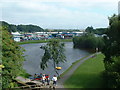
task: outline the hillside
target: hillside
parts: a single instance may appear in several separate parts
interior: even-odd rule
[[[44,31],[44,29],[36,25],[31,25],[33,24],[27,25],[21,25],[23,24],[19,25],[10,24],[4,21],[0,21],[0,24],[5,27],[7,27],[9,32],[31,32],[29,33],[34,32],[39,32]]]

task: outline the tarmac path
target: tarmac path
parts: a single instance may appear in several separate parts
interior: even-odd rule
[[[95,55],[95,54],[99,54],[100,53],[95,53],[85,58],[80,61],[69,70],[66,74],[61,77],[60,78],[57,83],[57,87],[55,88],[64,88],[63,84],[64,84],[65,81],[69,78],[70,78],[70,77],[79,66],[85,61],[90,58],[94,57]]]

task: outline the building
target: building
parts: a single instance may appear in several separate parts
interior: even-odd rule
[[[13,36],[13,40],[17,42],[20,42],[20,35],[22,35],[18,32],[11,32],[11,33]]]

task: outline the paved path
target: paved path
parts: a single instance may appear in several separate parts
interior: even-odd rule
[[[64,88],[63,84],[74,72],[83,62],[90,58],[94,56],[96,54],[93,54],[89,56],[80,61],[75,65],[64,75],[58,80],[58,84],[57,88]],[[95,53],[98,54],[100,53]]]

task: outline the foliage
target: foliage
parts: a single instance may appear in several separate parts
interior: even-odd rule
[[[107,28],[96,28],[94,31],[95,34],[101,35],[106,34]]]
[[[40,32],[45,30],[40,27],[35,25],[18,25],[8,24],[7,22],[1,21],[0,22],[2,25],[2,26],[7,27],[9,32],[14,32],[18,31],[19,32]]]
[[[42,60],[40,64],[42,69],[44,70],[47,66],[48,68],[47,63],[49,61],[53,62],[53,65],[56,73],[59,75],[56,69],[56,68],[59,64],[61,62],[65,62],[66,60],[66,58],[64,54],[64,43],[60,43],[59,40],[53,39],[54,40],[50,40],[47,44],[47,45],[39,47],[44,50],[45,50],[44,57],[43,55]]]
[[[120,66],[120,56],[119,58],[120,54],[120,16],[114,15],[111,17],[109,17],[109,28],[107,30],[107,36],[104,36],[104,39],[105,45],[102,51],[105,56],[104,62],[106,70],[105,71],[103,76],[104,76],[105,79],[106,77],[106,80],[108,87],[113,88],[120,88],[120,68],[117,66]]]
[[[18,31],[23,32],[39,32],[44,31],[41,27],[34,25],[18,25],[17,27]]]
[[[79,32],[81,30],[77,29],[51,29],[53,30],[49,29],[45,29],[45,31],[49,31],[53,32],[51,31],[56,32],[74,32],[72,31],[76,32],[75,31]]]
[[[13,88],[15,84],[14,85],[14,80],[19,74],[23,69],[22,70],[22,66],[24,59],[23,52],[24,50],[19,46],[18,45],[18,44],[11,39],[11,36],[7,29],[8,28],[3,27],[1,29],[0,27],[0,32],[2,32],[2,64],[5,66],[2,70],[2,88]]]
[[[89,26],[84,30],[88,33],[92,33],[100,35],[106,34],[106,32],[107,28],[97,28],[95,29],[91,26],[90,28]]]
[[[102,48],[104,45],[104,43],[101,37],[95,37],[94,34],[88,33],[86,34],[82,35],[84,36],[78,37],[74,37],[73,39],[74,47],[81,48],[90,49],[94,49],[94,51],[96,47],[100,49],[98,50],[102,49]]]
[[[85,31],[89,33],[93,33],[94,32],[94,28],[92,26],[90,27],[88,26]]]

